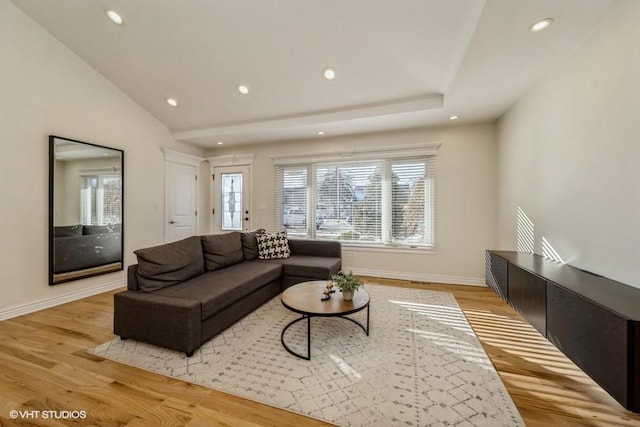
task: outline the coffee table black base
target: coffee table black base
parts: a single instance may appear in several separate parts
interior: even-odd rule
[[[281,336],[281,341],[284,348],[291,354],[295,356],[309,361],[311,357],[311,317],[337,317],[348,320],[357,325],[369,336],[369,306],[367,303],[367,314],[366,327],[357,321],[344,315],[308,315],[304,314],[299,318],[294,320],[284,327]],[[284,340],[284,336],[288,328],[301,321],[307,319],[307,356],[303,355],[292,350],[288,347]]]

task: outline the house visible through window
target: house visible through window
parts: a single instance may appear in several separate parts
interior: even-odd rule
[[[419,158],[371,160],[345,162],[317,163],[302,165],[280,165],[276,167],[276,185],[277,227],[286,229],[290,236],[343,241],[361,245],[435,248],[434,232],[435,186],[434,155]]]
[[[121,182],[120,175],[91,175],[82,177],[81,202],[81,221],[83,225],[107,225],[120,223],[121,213]]]

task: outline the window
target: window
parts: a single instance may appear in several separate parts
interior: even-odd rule
[[[308,237],[307,226],[308,175],[306,167],[289,167],[282,175],[278,193],[280,201],[277,206],[281,206],[278,215],[278,229],[284,226],[288,229],[288,234],[293,236]]]
[[[381,179],[383,164],[378,162],[325,165],[319,165],[315,167],[316,184],[315,201],[316,214],[324,221],[317,230],[315,237],[321,239],[337,239],[350,241],[369,242],[379,243],[383,242],[382,227],[383,220]]]
[[[81,221],[83,225],[107,225],[120,223],[121,213],[121,184],[120,175],[91,175],[82,177],[81,202]]]
[[[242,193],[243,189],[243,173],[222,173],[221,175],[223,216],[221,230],[242,230],[243,222],[243,218],[242,214],[243,208],[243,197]]]
[[[301,165],[276,165],[276,183],[277,229],[285,228],[290,236],[343,241],[352,244],[377,246],[434,248],[435,174],[435,156],[425,156],[417,158],[369,160],[342,162],[312,163]]]

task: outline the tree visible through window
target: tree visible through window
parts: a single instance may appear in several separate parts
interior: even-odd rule
[[[350,235],[338,236],[344,240],[362,241],[379,242],[383,242],[382,225],[383,214],[382,203],[382,187],[381,164],[371,171],[363,188],[357,190],[359,195],[354,201],[354,212],[352,224],[353,228]]]
[[[424,162],[400,162],[392,164],[392,172],[394,179],[392,190],[393,206],[392,241],[408,244],[421,243],[429,238],[426,234],[432,234],[429,211],[431,203],[427,203],[427,198],[432,193],[432,189],[426,187],[426,166]]]

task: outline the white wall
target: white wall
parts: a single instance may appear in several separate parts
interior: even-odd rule
[[[499,122],[498,174],[499,190],[498,245],[504,249],[515,249],[517,237],[516,211],[519,205],[535,226],[535,252],[541,253],[541,239],[545,237],[567,263],[640,288],[640,263],[638,258],[640,241],[640,77],[640,1],[625,2],[609,16],[570,54],[552,68]]]
[[[162,243],[164,234],[164,147],[197,155],[203,154],[199,150],[175,142],[166,128],[94,70],[27,17],[7,0],[0,0],[0,95],[0,128],[2,132],[0,164],[0,237],[0,317],[28,309],[36,309],[41,301],[61,301],[89,290],[124,282],[125,273],[121,272],[48,287],[48,135],[52,134],[122,149],[125,153],[125,264],[135,261],[132,249]]]
[[[433,254],[415,254],[384,252],[367,252],[354,249],[343,250],[344,267],[360,274],[367,273],[383,276],[416,280],[480,284],[484,283],[484,250],[495,246],[496,214],[496,139],[494,123],[482,125],[466,126],[316,139],[311,141],[287,142],[254,145],[211,150],[209,156],[235,154],[255,154],[253,192],[253,227],[273,230],[275,222],[274,189],[274,166],[270,155],[330,151],[340,149],[352,149],[400,145],[413,145],[423,143],[441,143],[437,161],[436,194],[437,205],[436,218],[437,253]]]

